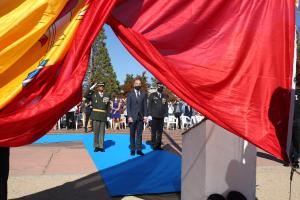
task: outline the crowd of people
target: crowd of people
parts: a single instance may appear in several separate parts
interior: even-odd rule
[[[65,125],[67,129],[71,129],[76,128],[80,125],[84,127],[86,133],[90,131],[94,132],[94,142],[95,152],[104,151],[103,145],[105,132],[106,128],[119,129],[124,129],[129,127],[130,133],[130,143],[131,155],[140,154],[138,155],[143,155],[141,148],[142,134],[145,127],[149,126],[151,130],[151,143],[154,150],[161,150],[161,139],[164,126],[168,120],[170,118],[174,119],[173,129],[180,129],[190,127],[185,125],[187,118],[192,125],[192,120],[195,115],[200,115],[194,109],[178,98],[176,101],[170,102],[168,96],[164,92],[164,87],[161,83],[157,83],[156,91],[151,93],[143,92],[141,89],[141,80],[138,78],[133,81],[133,89],[127,94],[126,98],[117,96],[113,97],[105,91],[105,83],[95,83],[83,96],[82,101],[71,109],[69,111],[65,116]],[[183,124],[183,117],[185,117],[185,121]],[[92,129],[88,130],[90,126]]]
[[[92,123],[90,121],[90,117],[92,110],[91,100],[89,96],[83,97],[80,103],[69,110],[60,122],[62,126],[68,129],[76,129],[76,120],[79,128],[84,126],[85,132],[89,132],[88,127],[92,127]],[[126,129],[128,126],[127,109],[126,110],[127,97],[117,97],[117,96],[110,100],[110,108],[108,116],[108,121],[106,125],[107,128],[118,129]],[[177,120],[177,124],[173,129],[181,129],[186,128],[181,126],[182,122],[182,116],[188,117],[188,121],[190,119],[191,125],[196,123],[192,120],[195,116],[200,115],[196,110],[183,101],[179,99],[176,100],[168,102],[168,111],[164,117],[174,116]]]

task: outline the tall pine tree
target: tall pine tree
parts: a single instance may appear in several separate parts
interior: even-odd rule
[[[111,63],[111,60],[109,56],[105,41],[106,40],[106,36],[104,30],[101,30],[101,31],[97,37],[92,47],[91,53],[90,66],[87,75],[87,79],[90,79],[90,82],[96,83],[103,82],[105,83],[105,91],[113,95],[113,96],[117,96],[119,94],[120,90],[119,82],[117,78],[116,74]]]

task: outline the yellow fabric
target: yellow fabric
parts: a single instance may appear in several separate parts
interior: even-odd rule
[[[93,111],[100,112],[106,112],[106,110],[96,109],[94,107]]]
[[[61,16],[59,15],[69,0],[1,0],[0,3],[0,109],[9,103],[22,89],[22,83],[29,73],[35,70],[43,60],[48,60],[46,67],[54,64],[61,60],[65,55],[74,35],[76,29],[80,23],[81,19],[81,15],[87,8],[83,0],[78,2],[75,8],[71,12]]]

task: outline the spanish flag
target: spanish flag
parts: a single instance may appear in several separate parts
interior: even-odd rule
[[[28,144],[34,141],[49,131],[61,116],[66,112],[74,105],[80,101],[82,93],[82,83],[86,70],[91,46],[94,40],[106,19],[115,2],[74,0],[26,0],[21,2],[16,0],[5,0],[0,2],[0,124],[0,146],[18,146]],[[103,13],[97,16],[94,10],[99,10]]]

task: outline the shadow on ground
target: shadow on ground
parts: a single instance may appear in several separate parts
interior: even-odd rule
[[[29,195],[18,198],[12,200],[63,200],[67,199],[78,200],[120,200],[124,198],[123,196],[115,197],[111,197],[103,180],[98,171],[94,173],[87,176],[71,182],[68,182],[62,185]],[[145,195],[134,195],[137,197],[146,200],[180,200],[180,193],[163,193],[165,194]],[[109,146],[114,144],[110,142]],[[171,147],[168,147],[169,151],[170,151]],[[45,184],[44,182],[40,184]]]
[[[62,185],[43,191],[33,194],[18,198],[12,199],[13,200],[64,200],[68,199],[77,200],[120,200],[124,197],[112,197],[108,194],[107,189],[100,176],[98,172],[96,172],[85,177],[71,182],[68,182]],[[146,195],[141,195],[135,196],[145,200],[180,200],[180,193],[170,193],[166,194]]]

